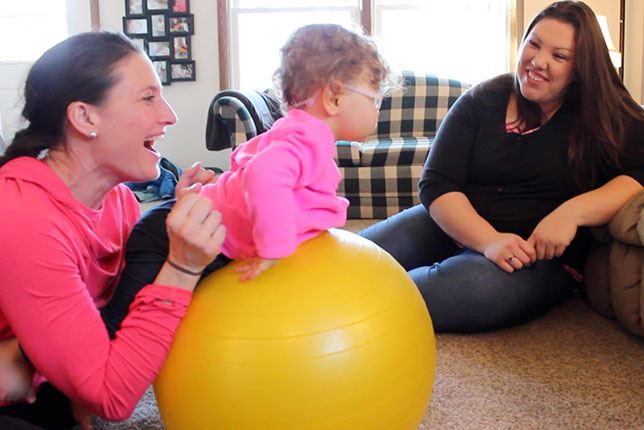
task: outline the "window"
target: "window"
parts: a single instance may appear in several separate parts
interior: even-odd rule
[[[510,71],[511,65],[510,53],[512,50],[510,42],[510,0],[462,0],[440,1],[414,0],[375,0],[373,11],[373,35],[383,56],[393,68],[426,72],[474,84],[502,73]]]
[[[320,0],[280,1],[272,1],[270,7],[262,6],[267,1],[257,0],[230,0],[230,44],[232,61],[230,65],[231,78],[236,87],[247,89],[262,89],[270,86],[272,74],[279,65],[279,49],[294,30],[304,25],[319,22],[332,22],[351,28],[359,19],[360,10],[356,0],[337,0],[325,1],[323,6],[317,6]]]
[[[220,42],[220,80],[222,88],[259,89],[270,87],[272,75],[279,64],[279,49],[295,29],[303,25],[318,22],[332,22],[351,28],[361,26],[371,33],[383,55],[393,69],[419,71],[462,80],[473,84],[512,69],[511,46],[512,11],[516,0],[340,0],[301,0],[297,2],[286,0],[271,1],[268,7],[265,0],[219,0],[220,16],[219,30]]]
[[[66,38],[68,33],[66,10],[66,0],[22,0],[20,1],[4,1],[0,13],[0,40],[4,40],[3,48],[0,52],[0,61],[11,62],[31,62],[38,58],[43,52],[54,44]],[[5,43],[12,40],[14,43]]]

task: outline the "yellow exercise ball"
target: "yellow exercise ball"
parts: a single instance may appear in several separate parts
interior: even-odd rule
[[[298,246],[297,251],[251,281],[240,283],[235,261],[205,278],[198,287],[154,387],[161,416],[168,430],[415,430],[421,421],[430,399],[435,371],[435,342],[431,320],[421,295],[403,268],[387,253],[370,241],[347,231],[332,229]]]

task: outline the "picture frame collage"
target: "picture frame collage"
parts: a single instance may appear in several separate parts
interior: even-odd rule
[[[196,66],[192,56],[191,37],[194,33],[194,15],[190,13],[189,0],[125,0],[125,15],[123,19],[123,31],[127,35],[148,54],[155,67],[163,85],[169,85],[174,82],[196,81]]]

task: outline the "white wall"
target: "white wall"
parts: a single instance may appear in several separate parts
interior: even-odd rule
[[[2,130],[1,129],[5,145],[8,145],[16,131],[22,128],[20,121],[20,115],[22,107],[22,100],[21,89],[31,64],[23,62],[1,62],[0,67],[0,115]]]
[[[1,62],[0,67],[0,114],[2,130],[1,130],[6,144],[8,144],[15,133],[25,126],[21,123],[22,97],[23,84],[32,62]],[[91,30],[91,22],[89,8],[89,2],[86,0],[66,0],[68,13],[67,22],[68,30],[70,34]]]

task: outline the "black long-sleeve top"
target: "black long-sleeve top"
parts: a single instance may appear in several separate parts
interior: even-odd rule
[[[535,131],[525,134],[507,132],[505,127],[506,111],[511,91],[491,90],[478,86],[463,94],[449,111],[439,129],[427,160],[419,185],[420,200],[428,208],[435,199],[446,193],[455,191],[464,193],[478,213],[500,232],[516,233],[526,240],[540,221],[565,201],[584,192],[576,183],[568,163],[568,133],[573,120],[573,102],[565,102],[549,121]],[[633,122],[629,128],[620,167],[607,163],[600,169],[595,187],[601,186],[618,175],[625,174],[644,184],[644,124]],[[582,228],[562,259],[566,263],[580,269],[585,253],[585,233]]]

